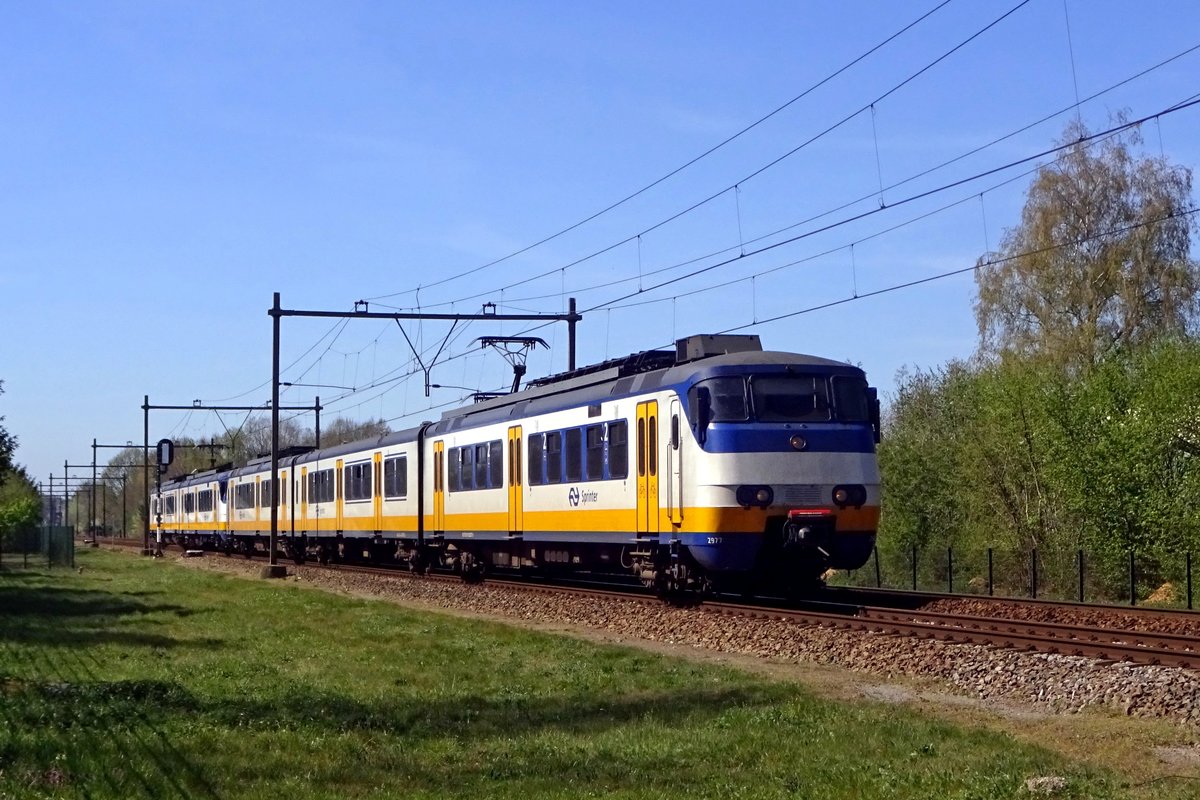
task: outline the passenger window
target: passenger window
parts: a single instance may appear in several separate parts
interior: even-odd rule
[[[541,485],[545,483],[544,469],[543,434],[537,433],[528,437],[528,462],[529,476],[528,481],[530,485]]]
[[[626,420],[616,421],[607,424],[608,472],[609,478],[616,479],[626,478],[628,473],[628,449],[627,426]]]
[[[460,460],[460,488],[464,490],[469,490],[474,488],[474,474],[473,447],[467,446],[458,448]]]
[[[546,460],[547,484],[558,484],[562,482],[562,432],[556,431],[546,434]]]
[[[504,486],[503,471],[503,463],[504,453],[503,442],[500,440],[494,440],[487,445],[488,449],[488,468],[489,472],[488,485],[489,488],[498,488]]]
[[[485,443],[474,446],[475,456],[475,489],[481,489],[489,487],[488,478],[488,447]]]
[[[451,448],[448,452],[448,458],[446,458],[447,470],[447,487],[449,491],[454,492],[461,489],[461,478],[460,471],[461,469],[460,456],[457,448]]]
[[[574,428],[566,431],[566,481],[571,482],[577,482],[581,480],[582,474],[582,429]]]
[[[404,498],[407,493],[407,478],[406,467],[407,461],[406,457],[394,457],[387,459],[384,463],[384,494],[387,499],[395,499]]]
[[[593,425],[586,428],[586,480],[603,480],[604,448],[604,427],[600,425]]]

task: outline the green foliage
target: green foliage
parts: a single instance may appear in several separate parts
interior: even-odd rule
[[[41,520],[42,506],[41,499],[35,487],[23,468],[18,467],[8,472],[6,482],[0,486],[0,536],[8,537],[36,526]]]
[[[2,424],[0,427],[0,487],[4,484],[13,467],[12,458],[17,446],[17,439],[6,431]],[[0,381],[0,395],[4,394],[3,381]],[[5,417],[0,415],[0,424],[4,421]]]
[[[1000,551],[1013,565],[1014,574],[1000,576],[1010,584],[1022,585],[1026,560],[1021,555],[1036,547],[1047,568],[1046,581],[1072,586],[1075,552],[1082,547],[1093,561],[1094,582],[1117,594],[1125,579],[1127,553],[1135,551],[1147,582],[1163,579],[1182,564],[1182,551],[1200,551],[1200,416],[1186,399],[1200,395],[1200,342],[1165,341],[1153,346],[1113,352],[1089,372],[1070,375],[1045,363],[1008,359],[952,364],[944,369],[902,375],[879,454],[884,480],[883,548],[891,557],[893,573],[901,571],[912,545],[936,553],[954,546],[961,564],[978,579],[987,547]]]
[[[1184,550],[1200,548],[1200,418],[1190,403],[1200,389],[1200,346],[1192,339],[1200,290],[1200,267],[1191,256],[1191,170],[1138,152],[1136,131],[1087,144],[1085,128],[1072,122],[1061,141],[1075,144],[1039,172],[1029,188],[1020,223],[1006,232],[999,252],[980,259],[976,312],[980,349],[973,360],[901,375],[880,457],[884,489],[881,552],[891,574],[908,573],[913,545],[927,554],[920,568],[927,581],[946,579],[946,548],[954,547],[961,570],[956,586],[981,586],[989,547],[996,552],[1000,591],[1029,591],[1030,550],[1037,549],[1044,589],[1075,587],[1079,549],[1086,550],[1092,590],[1119,596],[1127,581],[1127,554],[1136,553],[1146,589],[1181,576]]]
[[[1067,368],[1089,368],[1111,351],[1183,334],[1194,326],[1199,282],[1197,265],[1190,257],[1190,236],[1195,223],[1186,213],[1191,207],[1191,170],[1159,158],[1139,157],[1133,149],[1139,142],[1136,131],[1090,143],[1081,142],[1089,131],[1074,122],[1063,132],[1063,143],[1076,142],[1054,162],[1041,168],[1029,189],[1020,224],[1006,231],[999,253],[984,258],[976,275],[979,293],[975,308],[983,352],[1043,358]]]

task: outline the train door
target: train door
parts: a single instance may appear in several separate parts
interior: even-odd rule
[[[678,397],[672,397],[669,407],[669,445],[667,449],[669,482],[668,491],[668,511],[670,520],[675,526],[683,523],[683,505],[682,482],[683,477],[682,460],[681,420],[681,405]]]
[[[377,533],[383,530],[382,511],[383,484],[382,481],[382,468],[383,456],[381,452],[376,452],[373,456],[373,468],[372,499],[374,515],[374,528]]]
[[[339,532],[343,531],[344,514],[343,491],[343,471],[344,463],[342,459],[338,459],[335,463],[335,496],[334,500],[335,510],[335,529]]]
[[[278,480],[275,484],[279,491],[278,495],[273,499],[278,509],[278,520],[280,530],[286,530],[290,533],[294,533],[294,524],[288,524],[288,513],[287,502],[288,472],[285,470],[280,470]]]
[[[637,455],[637,517],[638,533],[659,533],[658,452],[658,401],[647,401],[638,404],[636,421]]]
[[[523,529],[523,470],[522,466],[523,440],[521,425],[508,428],[508,459],[509,529],[511,533],[520,533]]]
[[[433,473],[433,488],[434,492],[433,505],[433,530],[438,531],[445,531],[445,452],[444,439],[434,442]]]
[[[307,467],[300,467],[299,489],[301,529],[306,531],[310,529],[308,518],[308,504]]]
[[[216,519],[216,530],[220,532],[226,532],[230,527],[229,522],[228,479],[218,481],[218,488],[216,510],[217,514]]]

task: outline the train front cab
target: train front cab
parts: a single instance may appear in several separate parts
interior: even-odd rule
[[[754,583],[792,588],[811,584],[828,569],[855,569],[866,563],[874,547],[879,515],[879,478],[874,447],[879,437],[879,413],[875,390],[868,387],[860,369],[822,360],[820,365],[762,367],[753,369],[726,367],[709,370],[688,388],[688,436],[684,436],[693,498],[687,498],[687,520],[677,529],[691,559],[721,584]],[[667,452],[677,449],[673,439]]]

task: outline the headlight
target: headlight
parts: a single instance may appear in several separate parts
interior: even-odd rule
[[[793,448],[798,451],[802,451],[806,448],[807,444],[806,440],[801,435],[793,435],[790,439],[790,443]]]
[[[739,505],[746,507],[756,506],[767,507],[772,503],[774,495],[772,489],[768,486],[739,486],[736,491],[736,499]]]
[[[866,503],[867,495],[866,488],[861,485],[838,485],[833,488],[832,495],[832,501],[838,506],[843,508],[849,506],[860,508]]]

